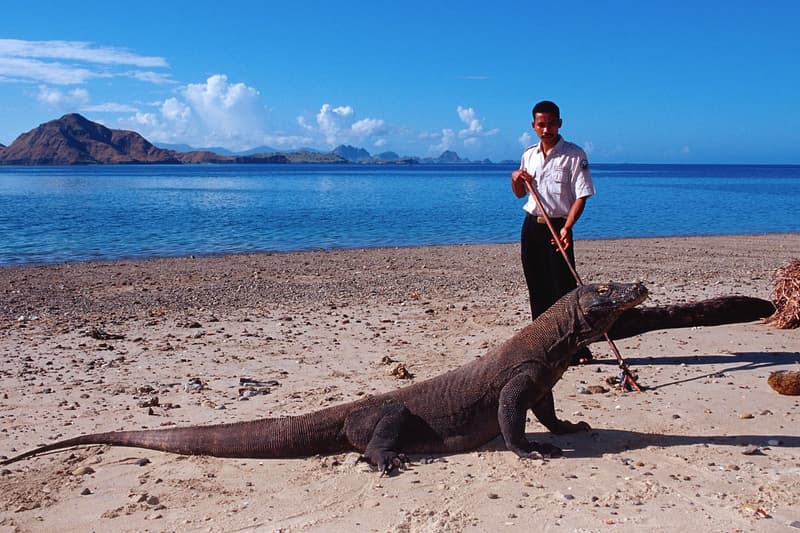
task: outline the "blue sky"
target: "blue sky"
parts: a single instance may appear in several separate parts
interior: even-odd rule
[[[524,146],[534,142],[529,108],[540,99],[554,99],[562,109],[564,137],[584,147],[592,162],[713,163],[800,163],[800,40],[797,36],[800,1],[650,2],[419,1],[389,2],[234,1],[48,2],[5,0],[0,23],[0,143],[10,144],[18,135],[67,112],[78,112],[109,127],[136,130],[153,142],[225,147],[236,151],[264,145],[283,150],[306,147],[328,150],[339,144],[359,145],[374,153],[390,150],[402,155],[435,156],[447,148],[472,159],[517,160]]]

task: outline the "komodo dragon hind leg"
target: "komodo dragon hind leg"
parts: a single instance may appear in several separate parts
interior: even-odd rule
[[[388,475],[409,461],[406,456],[398,451],[403,432],[412,416],[410,412],[403,404],[395,402],[389,402],[380,407],[375,407],[351,414],[348,418],[346,431],[348,438],[351,442],[363,441],[366,436],[368,440],[362,456],[360,460],[366,461],[378,468],[382,475]]]

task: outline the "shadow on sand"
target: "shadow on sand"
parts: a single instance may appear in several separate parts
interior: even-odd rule
[[[675,366],[686,365],[692,367],[696,367],[700,365],[726,365],[725,368],[670,382],[649,385],[640,383],[644,391],[651,391],[675,385],[737,372],[759,370],[791,364],[800,364],[800,353],[794,352],[773,352],[769,353],[757,352],[744,352],[729,354],[665,356],[666,357],[637,357],[625,358],[626,363],[634,374],[637,366],[657,365],[662,366]],[[596,360],[594,364],[609,366],[618,366],[615,359],[604,359]]]

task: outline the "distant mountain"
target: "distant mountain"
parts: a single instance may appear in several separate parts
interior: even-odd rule
[[[351,162],[367,162],[372,160],[372,158],[368,151],[362,148],[358,148],[348,145],[339,145],[333,151],[333,153]]]
[[[179,152],[205,152],[227,156],[248,156],[256,154],[273,153],[279,152],[273,148],[266,146],[260,146],[242,151],[233,151],[223,147],[204,147],[200,148],[185,144],[155,143],[158,147]]]
[[[374,158],[383,161],[393,161],[401,159],[399,155],[395,152],[391,151],[387,151],[381,153],[374,156]]]
[[[458,163],[462,161],[456,152],[448,150],[442,153],[438,158],[438,162],[443,163]]]
[[[211,153],[223,156],[234,156],[238,154],[221,147],[196,147],[186,144],[162,143],[153,143],[159,148],[182,153],[191,153],[195,152],[202,153]]]
[[[420,159],[419,162],[425,164],[452,164],[471,163],[471,161],[467,159],[463,159],[459,157],[457,153],[453,151],[447,150],[437,157]]]
[[[266,146],[259,146],[244,151],[236,152],[230,152],[230,155],[249,155],[267,153],[275,153],[280,152],[273,148]],[[219,150],[225,150],[223,149],[215,149],[214,151],[218,153],[224,153]]]

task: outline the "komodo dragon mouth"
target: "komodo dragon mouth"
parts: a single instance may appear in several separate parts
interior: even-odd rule
[[[596,284],[582,286],[577,289],[579,306],[584,319],[595,329],[606,329],[623,311],[634,307],[645,301],[648,296],[648,289],[640,282],[626,284],[622,283]]]

